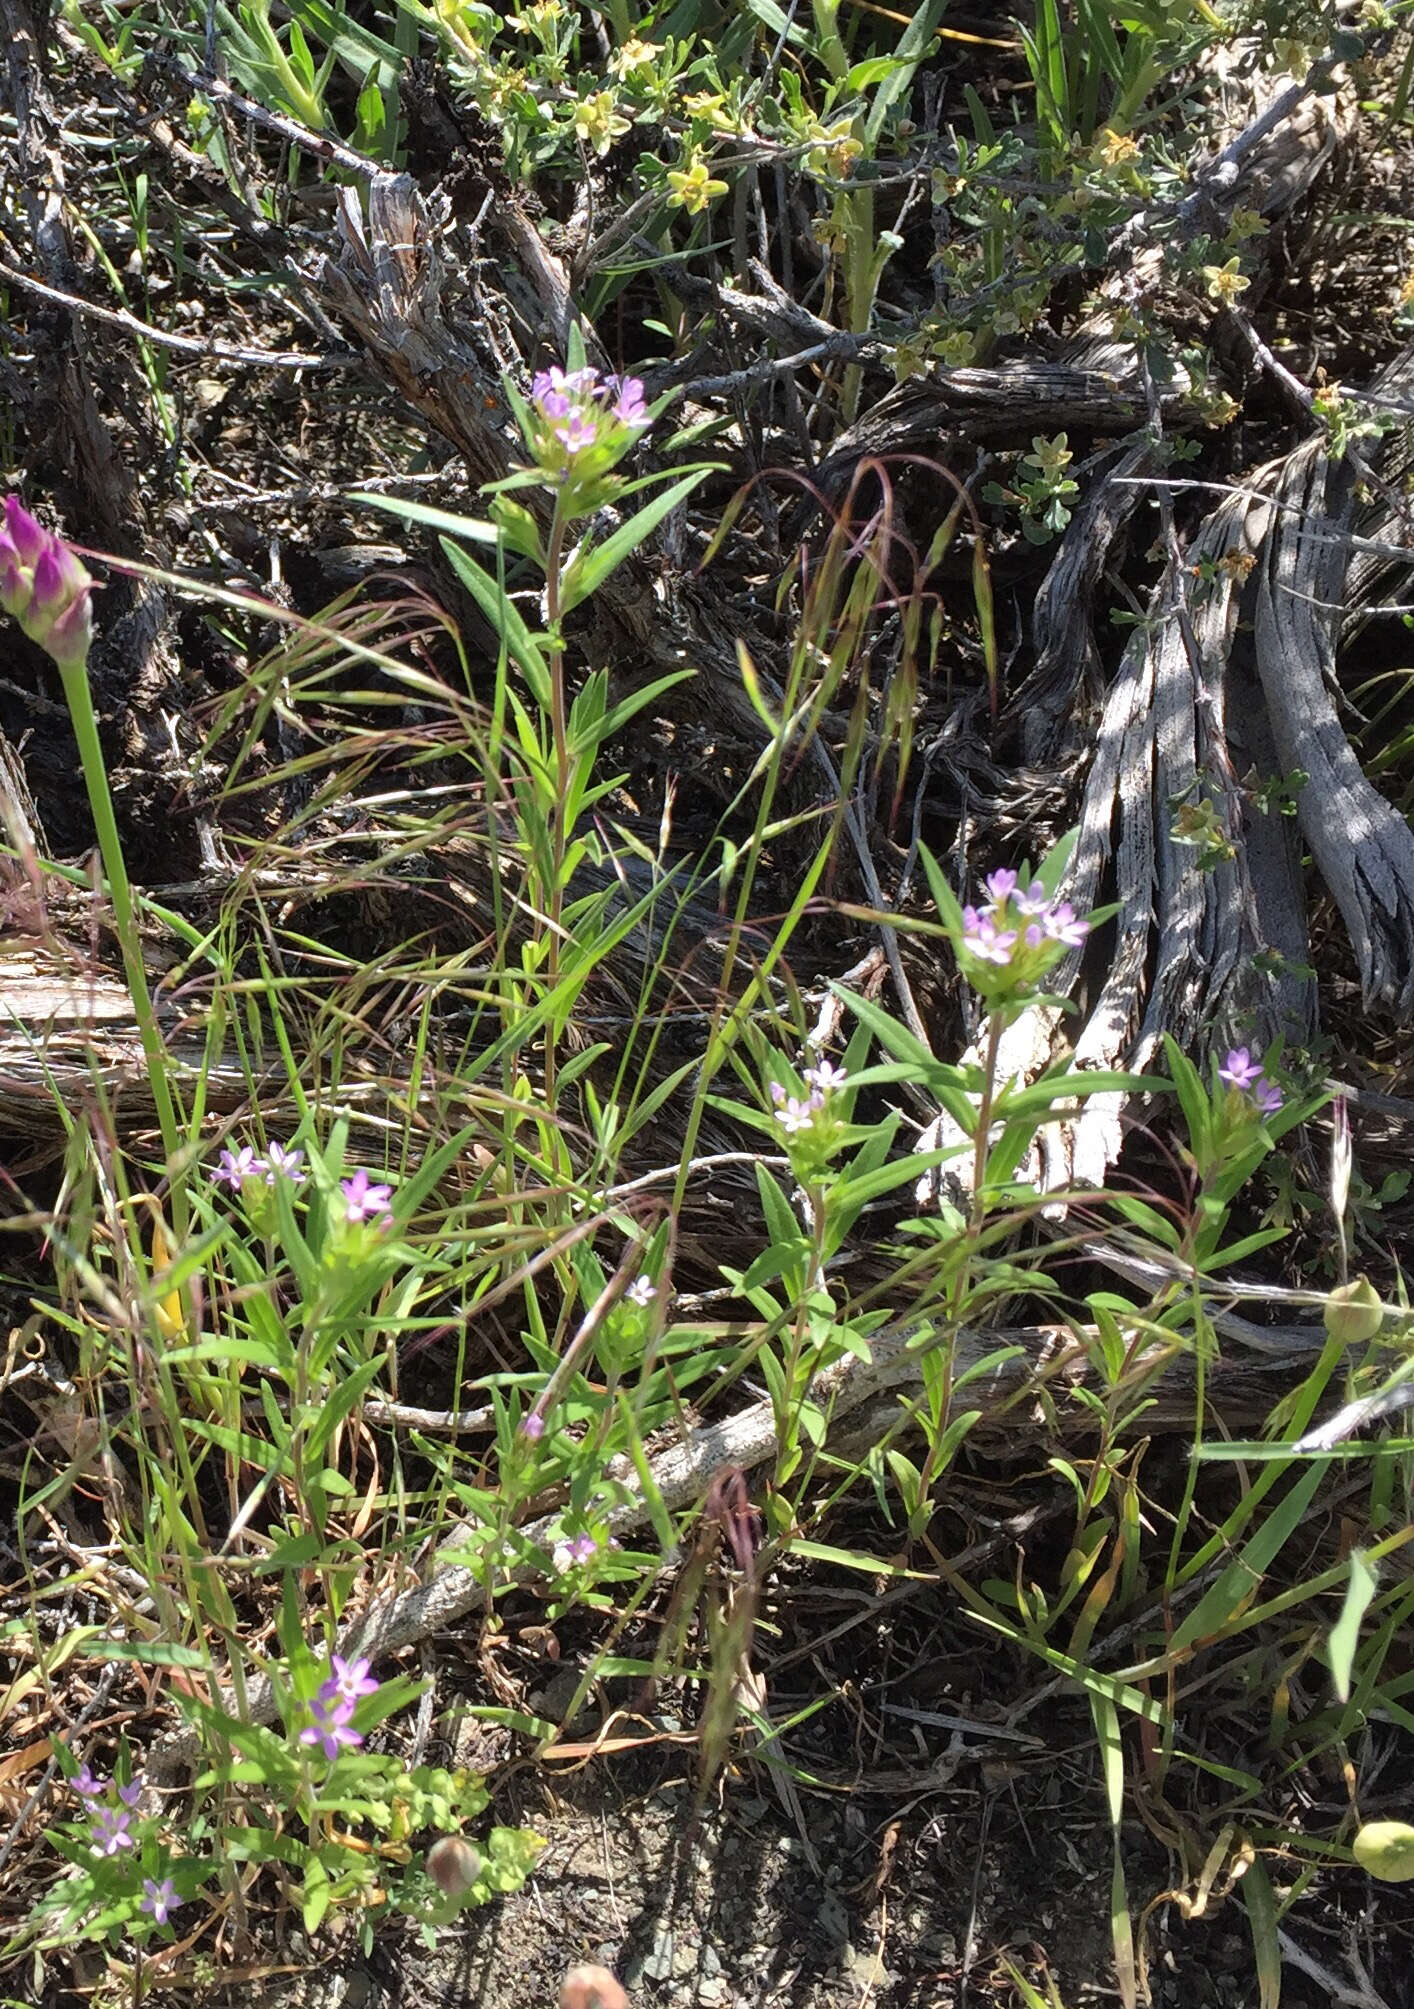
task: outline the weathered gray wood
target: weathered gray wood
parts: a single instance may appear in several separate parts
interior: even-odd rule
[[[1297,799],[1301,828],[1320,872],[1336,901],[1357,955],[1365,999],[1389,999],[1403,1012],[1414,1008],[1414,836],[1406,819],[1378,793],[1361,768],[1330,695],[1335,682],[1335,645],[1348,560],[1353,483],[1348,475],[1331,467],[1320,439],[1289,457],[1274,488],[1281,511],[1264,555],[1256,611],[1256,659],[1282,769],[1302,769],[1310,778]]]

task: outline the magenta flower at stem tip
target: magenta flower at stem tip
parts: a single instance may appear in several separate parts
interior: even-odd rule
[[[371,1220],[381,1225],[391,1220],[392,1216],[389,1205],[392,1189],[389,1185],[372,1182],[366,1170],[361,1168],[341,1183],[340,1192],[345,1204],[345,1218],[349,1225],[358,1225]]]
[[[90,1817],[91,1837],[97,1854],[102,1857],[113,1857],[123,1850],[136,1849],[136,1839],[131,1832],[133,1813],[126,1807],[115,1808],[102,1806],[94,1809]]]
[[[173,1879],[169,1876],[159,1881],[151,1878],[143,1878],[144,1897],[140,1902],[139,1909],[152,1916],[157,1924],[165,1925],[171,1911],[180,1906]]]

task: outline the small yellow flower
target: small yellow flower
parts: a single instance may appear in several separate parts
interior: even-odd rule
[[[561,19],[564,13],[563,0],[529,0],[523,11],[511,17],[510,25],[523,34],[538,34],[551,27]]]
[[[706,160],[699,155],[692,158],[685,170],[668,170],[667,179],[671,192],[668,198],[670,206],[681,207],[690,215],[700,214],[706,209],[712,199],[727,192],[728,183],[711,177]]]
[[[1303,77],[1310,67],[1315,55],[1311,46],[1304,41],[1296,38],[1278,37],[1273,41],[1273,52],[1276,67],[1298,77]]]
[[[1105,166],[1111,168],[1125,164],[1137,158],[1140,152],[1139,144],[1130,136],[1118,134],[1113,129],[1105,127],[1094,142],[1093,153],[1096,160]]]
[[[725,106],[726,100],[721,92],[702,91],[685,95],[682,101],[683,107],[690,117],[711,119]]]
[[[1240,272],[1238,259],[1235,255],[1222,266],[1210,265],[1202,266],[1202,273],[1210,298],[1225,305],[1231,305],[1250,287],[1250,280]]]
[[[818,130],[819,145],[812,146],[803,159],[806,171],[814,175],[827,175],[838,180],[846,180],[851,176],[864,151],[863,143],[855,134],[853,120],[844,119]]]
[[[620,78],[626,78],[640,69],[651,66],[661,53],[661,45],[644,41],[637,37],[631,37],[610,57],[609,68],[611,73]]]
[[[614,141],[630,130],[630,121],[617,113],[614,93],[602,91],[576,103],[573,122],[576,136],[600,156],[605,155]]]
[[[1258,211],[1249,208],[1239,207],[1233,210],[1229,220],[1226,235],[1231,242],[1240,244],[1253,237],[1264,234],[1268,226]]]

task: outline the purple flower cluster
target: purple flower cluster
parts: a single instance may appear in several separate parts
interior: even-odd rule
[[[250,1144],[236,1150],[224,1148],[211,1179],[238,1194],[249,1184],[273,1187],[281,1178],[298,1188],[307,1182],[303,1149],[286,1147],[274,1141],[262,1157]],[[369,1223],[381,1228],[391,1223],[391,1186],[374,1181],[365,1169],[360,1169],[342,1181],[339,1188],[345,1224],[354,1228]]]
[[[601,377],[591,366],[567,373],[555,366],[533,378],[532,395],[536,409],[568,451],[575,452],[593,444],[606,419],[621,427],[644,430],[652,423],[645,403],[643,382],[628,375]]]
[[[96,1853],[101,1857],[112,1857],[136,1848],[137,1842],[132,1826],[140,1793],[140,1783],[136,1780],[123,1784],[97,1778],[86,1762],[71,1782],[74,1791],[86,1804],[90,1828],[90,1837]]]
[[[1251,1099],[1259,1113],[1264,1117],[1276,1114],[1283,1107],[1284,1097],[1281,1088],[1266,1078],[1261,1055],[1252,1053],[1246,1046],[1229,1050],[1223,1064],[1218,1070],[1218,1078],[1232,1089]]]
[[[212,1175],[213,1182],[226,1185],[230,1191],[239,1192],[247,1180],[260,1181],[272,1187],[282,1177],[297,1187],[304,1184],[307,1176],[303,1169],[304,1152],[297,1148],[287,1149],[277,1142],[270,1145],[265,1156],[261,1156],[248,1144],[235,1151],[225,1148]]]
[[[14,496],[7,496],[4,506],[4,527],[0,531],[0,606],[20,622],[21,628],[63,668],[85,666],[92,639],[91,576],[62,539],[44,529]]]
[[[1077,916],[1069,902],[1054,899],[1038,881],[1022,888],[1015,870],[997,870],[985,882],[988,899],[981,907],[968,905],[962,909],[963,930],[959,946],[967,974],[979,990],[1020,990],[1037,981],[1065,951],[1082,946],[1091,927],[1088,920]]]
[[[844,1071],[825,1061],[805,1069],[802,1078],[810,1092],[804,1097],[792,1095],[777,1081],[770,1083],[770,1093],[778,1126],[786,1136],[798,1136],[812,1130],[827,1108],[830,1096],[844,1085],[847,1077]]]
[[[377,1692],[380,1683],[370,1677],[370,1662],[366,1657],[348,1661],[335,1653],[331,1658],[331,1671],[308,1705],[312,1720],[299,1731],[299,1743],[309,1746],[319,1745],[328,1760],[336,1759],[343,1748],[360,1746],[364,1740],[352,1721],[359,1699]]]
[[[608,472],[651,424],[641,381],[628,375],[602,376],[589,366],[566,372],[555,366],[534,376],[529,414],[529,443],[539,466],[561,483],[593,482]]]

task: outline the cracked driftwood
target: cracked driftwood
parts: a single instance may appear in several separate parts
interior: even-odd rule
[[[1250,782],[1307,773],[1295,800],[1301,833],[1349,931],[1367,1002],[1382,998],[1406,1013],[1414,1001],[1414,834],[1362,773],[1334,700],[1337,637],[1355,626],[1360,599],[1414,573],[1414,531],[1391,501],[1371,513],[1380,562],[1351,567],[1353,476],[1328,458],[1324,433],[1255,472],[1207,515],[1188,547],[1173,551],[1105,696],[1066,892],[1083,911],[1115,897],[1114,943],[1103,984],[1073,1045],[1077,1067],[1142,1069],[1153,1062],[1166,1031],[1187,1047],[1228,1031],[1305,1045],[1316,1029],[1317,986],[1310,969],[1300,860],[1290,820],[1252,805]],[[1038,666],[1053,691],[1067,671],[1076,690],[1089,672],[1086,544],[1111,521],[1097,500],[1077,516],[1051,569],[1061,585],[1040,603],[1043,642],[1059,633],[1066,656],[1051,652]],[[1100,1183],[1119,1152],[1125,1097],[1105,1093],[1040,1138],[1028,1171],[1043,1191]],[[1008,1030],[1001,1059],[1002,1078],[1031,1079],[1058,1056],[1066,1025],[1061,1012],[1036,1010]],[[1174,832],[1179,808],[1213,806],[1228,851],[1205,866]],[[922,1152],[960,1142],[958,1126],[942,1117],[919,1137]],[[1378,380],[1386,395],[1414,372],[1413,350]],[[1083,962],[1079,951],[1054,976],[1057,992],[1073,985]],[[919,1181],[920,1201],[936,1197],[941,1183],[935,1173]],[[951,1175],[966,1185],[965,1159]]]

